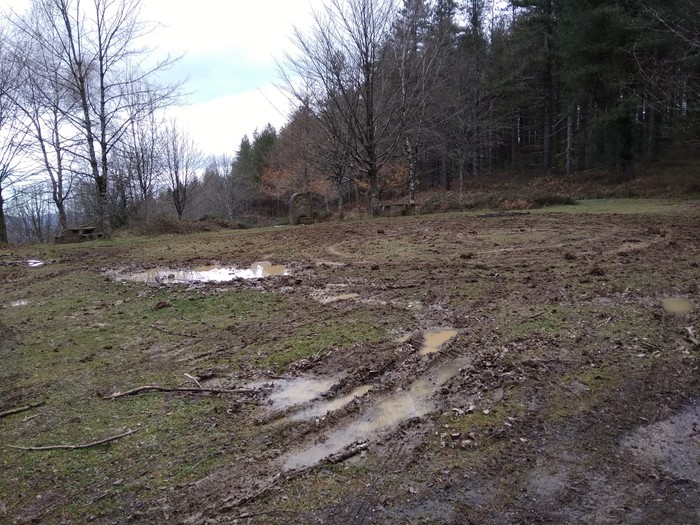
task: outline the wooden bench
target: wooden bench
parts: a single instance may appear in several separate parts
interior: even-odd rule
[[[56,243],[70,243],[94,240],[103,238],[104,234],[100,232],[96,232],[96,227],[90,226],[82,226],[75,228],[71,228],[63,232],[62,235],[57,235],[55,238]]]

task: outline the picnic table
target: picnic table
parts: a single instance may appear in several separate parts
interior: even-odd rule
[[[105,235],[101,232],[96,232],[96,227],[92,226],[81,226],[74,228],[70,228],[62,233],[61,235],[57,235],[55,239],[57,243],[66,243],[79,242],[100,239]]]

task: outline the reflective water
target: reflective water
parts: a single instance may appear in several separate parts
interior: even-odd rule
[[[143,282],[181,283],[204,282],[227,282],[238,278],[245,279],[262,278],[272,276],[288,275],[287,267],[280,265],[273,265],[268,262],[256,262],[248,268],[241,269],[232,267],[202,266],[184,270],[162,269],[155,269],[129,274],[120,274],[116,278],[124,280]]]
[[[372,385],[362,385],[353,390],[351,393],[317,404],[292,415],[289,419],[295,421],[302,421],[322,417],[331,412],[341,409],[356,399],[365,395],[371,390]]]
[[[273,387],[268,399],[271,403],[273,409],[278,410],[284,410],[288,408],[308,402],[329,391],[338,382],[339,378],[318,378],[300,377],[298,378],[279,379],[272,381]],[[248,386],[252,388],[259,388],[266,382],[257,382]]]
[[[359,294],[355,293],[348,293],[342,294],[332,296],[328,296],[319,300],[321,303],[326,304],[341,301],[355,299],[359,297]]]
[[[29,259],[31,260],[27,260],[27,265],[30,267],[39,267],[44,265],[45,264],[44,261],[39,260],[35,260]]]
[[[14,301],[9,304],[10,307],[20,307],[25,306],[29,304],[29,301],[25,299],[24,300],[20,300]]]
[[[307,448],[288,457],[284,464],[284,469],[296,469],[311,466],[357,442],[364,442],[379,433],[384,432],[413,417],[421,417],[433,411],[434,405],[430,398],[434,392],[459,373],[461,369],[471,362],[465,358],[459,358],[437,368],[412,384],[407,390],[395,393],[381,401],[343,427],[329,434],[325,441]]]
[[[662,305],[665,312],[673,314],[685,314],[690,312],[693,310],[693,306],[692,302],[688,300],[683,298],[666,298],[662,300]]]
[[[429,330],[424,333],[424,343],[418,354],[421,355],[426,355],[437,352],[440,348],[443,345],[449,341],[457,335],[457,331],[453,329],[445,329],[441,330]]]

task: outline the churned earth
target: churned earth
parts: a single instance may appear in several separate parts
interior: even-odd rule
[[[700,523],[700,299],[700,202],[656,201],[597,201],[527,213],[468,213],[358,220],[294,227],[210,232],[184,236],[130,237],[80,244],[0,250],[0,466],[0,521],[10,523],[496,523]],[[42,450],[59,444],[81,447]]]

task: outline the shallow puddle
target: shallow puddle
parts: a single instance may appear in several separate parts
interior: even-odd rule
[[[693,306],[692,302],[686,299],[682,298],[666,298],[662,300],[662,305],[665,312],[673,314],[687,314],[693,310]]]
[[[262,382],[258,382],[248,385],[252,388],[258,388],[268,383],[273,382],[273,388],[268,398],[274,410],[284,410],[288,408],[308,402],[329,391],[339,380],[339,378],[305,378],[301,377]]]
[[[320,302],[324,303],[331,303],[341,301],[349,300],[358,298],[360,294],[354,293],[345,293],[347,294],[342,294],[328,297]]]
[[[31,259],[26,261],[28,266],[31,267],[40,267],[44,265],[45,264],[44,261],[38,260],[31,260]]]
[[[18,307],[27,306],[29,303],[29,301],[25,299],[24,300],[20,300],[14,301],[10,303],[9,304],[10,307]]]
[[[129,274],[123,274],[117,275],[117,279],[142,282],[173,283],[212,282],[227,282],[236,279],[250,279],[274,276],[288,275],[287,267],[280,265],[273,265],[268,262],[256,262],[248,268],[241,269],[233,267],[202,266],[187,270],[155,269]]]
[[[471,360],[464,358],[458,358],[429,372],[422,378],[413,383],[407,390],[395,393],[381,401],[345,426],[329,434],[326,440],[290,456],[284,463],[284,469],[297,469],[311,466],[355,443],[367,441],[376,435],[391,429],[407,419],[426,415],[434,410],[434,405],[430,398],[440,387],[458,374],[461,369],[469,364]]]
[[[346,395],[337,397],[328,401],[320,403],[305,409],[291,416],[289,419],[293,421],[302,421],[322,417],[331,412],[341,409],[353,401],[367,394],[371,389],[373,385],[362,385]]]
[[[424,343],[418,354],[421,355],[426,355],[434,353],[438,351],[440,347],[449,341],[457,335],[457,331],[453,329],[445,329],[441,330],[429,330],[424,333]]]

